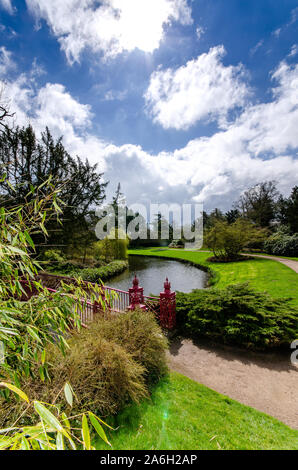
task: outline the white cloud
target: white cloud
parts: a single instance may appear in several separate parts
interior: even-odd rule
[[[272,34],[277,38],[279,38],[280,34],[281,34],[282,28],[279,28],[275,30],[275,32],[274,30]]]
[[[288,56],[291,57],[293,57],[297,55],[298,53],[298,44],[294,44],[291,48],[291,50]]]
[[[48,83],[43,87],[37,90],[35,78],[38,73],[33,63],[33,69],[31,74],[21,74],[15,81],[0,82],[3,87],[6,102],[10,102],[10,110],[15,113],[15,123],[21,126],[25,126],[31,123],[39,136],[48,125],[55,139],[63,135],[63,141],[68,151],[73,155],[78,155],[83,158],[87,158],[94,163],[99,163],[104,170],[105,164],[102,158],[102,150],[107,144],[89,132],[91,121],[93,116],[89,105],[81,104],[68,93],[63,85]]]
[[[13,14],[15,12],[15,8],[12,5],[12,1],[10,0],[0,0],[0,4],[8,13]]]
[[[249,94],[249,91],[243,80],[245,74],[242,65],[234,66],[224,66],[222,62],[225,51],[224,46],[218,46],[213,48],[207,53],[202,54],[196,59],[190,61],[177,69],[158,70],[151,75],[150,83],[145,96],[147,107],[155,122],[160,123],[164,128],[187,129],[203,118],[217,119],[222,120],[227,116],[228,111],[238,106],[243,106]]]
[[[106,101],[122,101],[126,98],[127,94],[127,90],[119,91],[108,90],[105,94],[103,100]]]
[[[199,26],[196,29],[196,34],[198,39],[200,39],[201,38],[204,33],[205,35],[205,29],[203,27]]]
[[[18,124],[25,125],[30,121],[38,133],[48,125],[57,138],[63,133],[65,146],[71,154],[89,158],[92,163],[99,162],[99,170],[105,172],[106,179],[111,181],[110,192],[114,189],[119,180],[129,203],[142,202],[177,202],[204,201],[208,209],[217,206],[227,210],[244,189],[263,180],[277,179],[280,190],[286,193],[297,183],[298,173],[298,159],[294,157],[298,147],[297,123],[298,119],[298,67],[282,62],[272,75],[275,85],[272,91],[272,102],[248,106],[239,117],[225,129],[220,130],[209,137],[203,137],[192,140],[184,147],[171,152],[161,152],[155,155],[150,154],[138,146],[129,144],[121,146],[116,146],[99,138],[92,131],[92,114],[90,106],[79,102],[60,84],[49,83],[40,89],[36,87],[34,71],[32,75],[21,74],[15,81],[7,83],[6,94],[11,98],[11,111],[15,111]]]
[[[231,126],[231,130],[235,132],[246,141],[249,151],[255,154],[261,154],[265,152],[283,153],[290,149],[291,150],[298,148],[298,135],[297,131],[298,113],[298,64],[291,66],[282,61],[279,66],[272,75],[272,79],[277,82],[277,86],[272,89],[274,100],[268,103],[252,106],[245,110],[239,119]]]
[[[261,181],[275,179],[281,191],[287,193],[298,181],[298,135],[297,131],[298,113],[298,65],[292,66],[282,62],[272,75],[275,85],[272,91],[273,98],[271,102],[248,106],[239,117],[225,129],[217,132],[210,137],[203,137],[190,141],[185,147],[173,152],[163,152],[153,156],[134,146],[124,146],[120,148],[108,148],[107,162],[109,170],[109,178],[117,168],[116,162],[121,161],[122,172],[124,165],[128,168],[127,172],[129,185],[123,187],[130,199],[135,194],[146,199],[175,202],[188,202],[191,197],[196,201],[204,201],[210,208],[216,204],[223,208],[228,208],[244,189]],[[157,189],[163,185],[163,192]],[[109,162],[114,163],[109,168]],[[136,172],[131,171],[136,166]]]
[[[15,62],[13,61],[11,52],[6,49],[4,46],[0,47],[0,78],[5,77],[13,70],[16,68]]]
[[[95,0],[26,0],[29,9],[33,12],[37,19],[45,19],[54,34],[58,39],[70,63],[78,61],[83,50],[88,48],[95,52],[101,52],[105,58],[116,56],[124,51],[131,51],[136,48],[146,52],[152,52],[159,47],[164,35],[164,27],[172,21],[178,21],[183,24],[188,24],[192,22],[190,9],[187,4],[187,0],[105,0],[100,3]]]
[[[263,38],[262,40],[259,41],[250,51],[250,55],[253,56],[254,56],[259,49],[263,46],[264,42]]]

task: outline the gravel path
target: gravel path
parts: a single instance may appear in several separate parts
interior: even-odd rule
[[[273,416],[293,428],[298,429],[298,368],[290,363],[290,350],[288,355],[254,353],[223,346],[212,346],[205,344],[196,345],[192,340],[174,340],[171,346],[169,358],[170,368],[220,393],[247,405]]]

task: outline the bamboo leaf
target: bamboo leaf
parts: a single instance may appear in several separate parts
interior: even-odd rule
[[[110,447],[111,445],[111,444],[108,440],[106,435],[102,427],[97,418],[92,412],[88,412],[91,423],[95,430],[102,440],[108,444]]]
[[[57,433],[56,442],[56,446],[57,450],[63,450],[65,449],[64,445],[63,434],[59,432]]]
[[[34,402],[34,407],[36,411],[39,415],[43,421],[56,431],[61,432],[68,437],[68,435],[62,426],[57,418],[41,403],[37,401]]]
[[[46,356],[46,350],[45,348],[42,352],[41,357],[41,361],[43,366],[45,364]]]
[[[5,382],[1,382],[0,385],[1,386],[5,387],[10,390],[17,394],[18,396],[28,403],[29,403],[29,399],[27,395],[21,390],[15,386],[11,384]]]
[[[38,342],[41,343],[41,339],[40,338],[37,334],[35,330],[35,329],[31,328],[33,327],[27,326],[28,334],[29,332],[30,336]]]
[[[67,382],[64,387],[64,393],[67,401],[71,408],[73,405],[73,393],[72,388],[68,382]]]
[[[83,413],[82,422],[82,434],[84,446],[85,450],[91,450],[91,442],[89,429],[86,415],[84,414]]]
[[[28,441],[25,437],[22,437],[21,441],[20,450],[30,450],[30,445]]]

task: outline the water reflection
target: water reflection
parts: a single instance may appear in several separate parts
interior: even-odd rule
[[[204,272],[192,266],[176,261],[166,259],[138,256],[129,256],[129,269],[120,275],[106,283],[110,286],[126,291],[132,286],[132,280],[135,273],[140,280],[140,284],[144,289],[144,294],[148,295],[152,294],[157,295],[163,290],[163,284],[167,276],[171,282],[172,290],[180,291],[186,293],[190,292],[194,289],[202,289],[206,287],[207,281],[207,274]]]

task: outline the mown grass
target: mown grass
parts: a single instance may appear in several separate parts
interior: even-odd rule
[[[168,377],[161,380],[154,390],[150,399],[144,401],[139,405],[128,406],[124,411],[114,418],[106,421],[119,428],[115,431],[108,432],[114,450],[206,450],[213,449],[242,450],[298,449],[298,432],[269,416],[226,397],[177,373],[171,373]],[[103,442],[98,440],[95,445],[98,450],[108,448]]]
[[[248,254],[255,255],[253,254],[258,255],[269,256],[273,258],[279,258],[283,259],[290,260],[298,261],[298,258],[296,257],[289,257],[277,255],[273,255],[266,253],[263,252],[251,253],[249,251],[245,252]]]
[[[239,262],[223,263],[214,263],[206,261],[210,258],[210,253],[195,251],[197,252],[171,249],[162,249],[150,248],[152,249],[129,250],[129,254],[137,255],[156,256],[181,260],[190,262],[194,264],[210,270],[213,274],[210,279],[210,283],[220,288],[223,288],[231,284],[249,282],[257,290],[262,291],[266,291],[274,297],[285,298],[293,298],[292,304],[298,306],[298,277],[296,273],[286,266],[276,261],[267,259],[257,258],[247,260]]]

